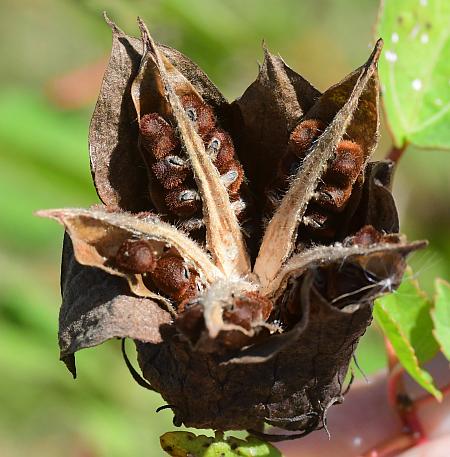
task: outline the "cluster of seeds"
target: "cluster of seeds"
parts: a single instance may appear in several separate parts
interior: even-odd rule
[[[138,274],[142,274],[144,284],[151,290],[156,288],[162,293],[174,301],[177,305],[177,311],[182,311],[185,305],[202,291],[202,285],[197,271],[191,267],[177,254],[170,250],[158,256],[150,242],[145,240],[127,239],[122,243],[117,252],[114,259],[114,266],[127,273]]]
[[[329,162],[327,168],[317,189],[306,210],[303,224],[311,237],[325,240],[334,238],[337,228],[337,215],[343,212],[351,196],[353,187],[363,168],[364,162],[364,154],[362,148],[354,142],[347,140],[343,140],[338,143],[334,156]],[[287,149],[280,161],[275,178],[266,193],[268,202],[267,207],[268,212],[273,213],[282,195],[288,190],[292,177],[296,175],[297,171],[310,150],[313,144],[323,132],[326,126],[320,119],[309,119],[299,123],[291,133]]]
[[[140,122],[140,140],[145,160],[151,175],[152,199],[159,212],[169,214],[175,218],[184,222],[183,226],[189,230],[202,227],[202,205],[201,200],[188,159],[183,153],[180,142],[172,125],[158,113],[151,113],[143,116]],[[227,189],[237,216],[241,220],[244,215],[245,204],[240,195],[240,190],[244,175],[242,167],[235,157],[235,152],[232,140],[229,134],[217,125],[217,121],[212,108],[197,97],[191,94],[187,94],[180,97],[180,101],[187,115],[204,143],[206,151],[221,176],[221,181]]]
[[[157,290],[171,300],[175,305],[178,316],[177,323],[178,328],[189,338],[192,343],[196,342],[204,329],[203,308],[195,298],[203,291],[203,285],[200,279],[198,272],[171,249],[159,254],[149,241],[130,238],[123,241],[116,253],[112,262],[113,266],[123,272],[131,274],[141,274],[145,285],[151,290]],[[240,326],[250,332],[253,322],[266,322],[272,310],[272,302],[258,293],[249,291],[235,297],[225,308],[223,314],[224,323]],[[230,335],[224,336],[223,343],[228,347],[238,347],[250,338],[237,330]]]

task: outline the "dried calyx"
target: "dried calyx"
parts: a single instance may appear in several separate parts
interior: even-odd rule
[[[323,94],[267,50],[258,77],[239,99],[229,104],[202,71],[186,57],[170,47],[155,43],[141,21],[141,40],[129,37],[108,20],[113,32],[112,55],[91,124],[90,137],[91,166],[95,185],[103,204],[90,209],[65,209],[40,212],[63,223],[67,232],[63,254],[62,281],[63,302],[60,319],[61,357],[75,374],[74,352],[114,337],[135,339],[143,375],[174,409],[174,423],[203,428],[261,430],[265,422],[303,434],[325,426],[326,409],[342,399],[343,381],[358,340],[370,323],[373,300],[381,294],[392,291],[400,282],[408,253],[424,246],[424,242],[408,243],[398,233],[398,219],[390,188],[392,165],[388,162],[368,163],[378,139],[378,83],[376,65],[382,48],[379,40],[367,62]]]

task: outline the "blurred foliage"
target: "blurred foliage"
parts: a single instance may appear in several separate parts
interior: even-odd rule
[[[379,3],[375,0],[333,2],[329,0],[269,0],[262,5],[259,0],[152,0],[0,0],[0,54],[3,60],[0,75],[0,359],[2,370],[0,381],[0,452],[1,457],[34,456],[100,457],[162,456],[158,443],[158,436],[172,428],[170,411],[154,412],[163,402],[159,396],[140,389],[131,379],[121,359],[118,342],[114,341],[93,350],[82,351],[78,356],[79,378],[75,383],[58,360],[57,339],[57,318],[60,299],[58,280],[62,230],[52,223],[35,218],[32,214],[35,209],[91,205],[97,201],[90,178],[87,142],[89,120],[99,86],[101,70],[110,47],[110,31],[101,18],[101,11],[107,9],[111,17],[130,34],[137,33],[135,18],[138,14],[147,21],[157,39],[180,49],[203,67],[229,98],[238,97],[257,74],[257,59],[262,60],[261,40],[265,39],[270,49],[281,54],[289,64],[309,79],[320,89],[328,87],[365,60]],[[431,247],[425,252],[416,254],[412,262],[426,289],[430,290],[434,276],[450,277],[450,213],[448,209],[450,155],[431,150],[424,153],[410,148],[403,159],[397,174],[395,191],[401,212],[403,230],[411,238],[429,238]],[[358,352],[359,365],[369,373],[385,365],[380,333],[373,329],[366,335]],[[381,158],[389,147],[389,137],[385,132],[378,153]]]

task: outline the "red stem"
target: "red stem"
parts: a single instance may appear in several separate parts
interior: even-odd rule
[[[429,394],[425,395],[425,396],[418,398],[414,400],[414,404],[419,408],[426,404],[427,404],[434,401],[438,401],[433,395]],[[450,384],[449,384],[439,389],[445,397],[447,395],[450,393]]]
[[[381,443],[360,457],[387,457],[395,455],[414,446],[424,443],[428,439],[417,415],[418,403],[412,400],[407,393],[405,388],[403,376],[404,370],[400,364],[391,344],[387,338],[385,338],[385,344],[388,360],[389,373],[387,389],[388,398],[389,402],[396,412],[402,423],[403,428],[401,433]]]
[[[391,160],[392,161],[396,164],[398,163],[400,159],[403,155],[408,145],[409,144],[405,142],[402,146],[398,147],[394,145],[393,144],[390,150],[386,155],[385,159]]]
[[[412,447],[416,444],[411,436],[403,433],[401,433],[381,443],[374,448],[369,451],[365,453],[360,455],[359,457],[392,457],[403,451],[408,449]]]

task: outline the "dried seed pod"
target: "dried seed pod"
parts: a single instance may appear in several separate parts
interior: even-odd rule
[[[216,121],[213,109],[193,94],[185,94],[180,97],[180,101],[189,119],[193,124],[201,137],[206,137],[211,131],[215,127]]]
[[[265,59],[257,79],[231,107],[198,66],[173,49],[156,43],[141,22],[142,44],[127,36],[113,24],[113,52],[91,125],[90,142],[91,165],[96,188],[107,209],[57,210],[41,213],[63,223],[74,244],[65,243],[61,280],[63,296],[59,335],[62,358],[74,372],[74,352],[115,337],[136,339],[139,362],[144,376],[174,409],[177,424],[214,429],[261,429],[267,423],[303,434],[325,426],[327,409],[340,397],[347,369],[357,342],[371,321],[372,305],[377,295],[396,286],[405,269],[405,257],[424,243],[407,243],[396,231],[398,221],[384,166],[370,166],[363,186],[362,173],[378,139],[378,89],[376,66],[382,44],[378,42],[368,62],[323,94],[265,49]],[[130,274],[117,266],[116,255],[128,239],[146,240],[155,249],[156,267],[150,272]],[[238,163],[230,146],[216,153],[217,142],[210,144],[213,133],[221,133],[219,125],[230,133],[249,183],[231,194],[224,185],[240,181],[228,166]],[[276,182],[268,191],[280,191],[278,206],[263,230],[263,211],[242,212],[248,190],[263,205],[265,187]],[[170,156],[185,158],[193,174],[173,189],[164,189],[182,176],[168,171],[178,164],[151,166]],[[161,217],[139,218],[139,211],[153,210],[156,204]],[[179,228],[203,227],[195,241]],[[257,228],[248,243],[244,242],[244,232],[249,224]],[[136,117],[142,121],[143,132],[139,137],[134,129]],[[179,145],[169,139],[175,131]],[[256,389],[242,389],[256,381]],[[164,133],[161,138],[154,133],[159,128]],[[229,141],[224,133],[220,145]],[[150,184],[151,202],[146,192]]]
[[[145,150],[153,155],[156,160],[161,159],[174,152],[179,146],[179,142],[175,135],[173,127],[162,117],[156,113],[143,115],[139,125],[140,129],[141,142]]]
[[[191,173],[186,161],[177,155],[169,155],[153,164],[151,168],[156,178],[164,189],[170,190],[180,186]]]
[[[181,186],[165,194],[165,200],[166,204],[169,210],[176,215],[182,217],[187,217],[191,216],[197,212],[201,209],[201,204],[200,197],[197,191],[193,189],[189,189],[183,186]]]
[[[126,239],[119,248],[115,256],[113,263],[120,269],[126,272],[139,274],[151,272],[156,268],[156,259],[154,253],[154,249],[148,241],[142,240]]]

